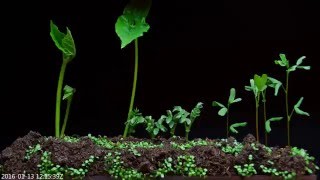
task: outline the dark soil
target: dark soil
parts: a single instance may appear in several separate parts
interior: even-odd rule
[[[273,162],[273,167],[281,171],[285,171],[294,172],[298,175],[308,175],[306,167],[315,172],[315,165],[312,161],[308,164],[302,156],[292,156],[290,147],[280,148],[276,147],[268,149],[262,144],[256,142],[255,138],[251,135],[247,135],[242,142],[243,148],[238,154],[224,152],[221,147],[228,146],[234,147],[235,139],[231,137],[226,140],[213,140],[207,139],[206,141],[212,143],[209,145],[197,145],[184,150],[172,147],[170,143],[174,142],[178,144],[185,143],[185,139],[179,137],[167,139],[160,138],[152,140],[148,139],[140,139],[132,137],[124,139],[120,136],[107,139],[112,143],[137,142],[145,141],[151,143],[158,144],[163,143],[162,147],[145,148],[139,147],[135,149],[141,156],[136,155],[127,149],[117,149],[121,154],[121,159],[125,167],[129,167],[145,174],[151,174],[157,169],[165,159],[170,157],[175,160],[180,155],[191,155],[195,156],[197,167],[207,168],[207,176],[233,176],[238,174],[233,165],[243,165],[247,163],[254,163],[257,170],[257,174],[265,174],[259,169],[260,165],[268,166],[268,163]],[[39,174],[38,164],[40,164],[42,153],[45,151],[51,152],[51,159],[53,163],[65,167],[80,168],[82,163],[92,155],[99,158],[90,165],[87,176],[102,175],[108,175],[107,168],[104,158],[109,152],[115,151],[115,149],[108,149],[95,144],[89,137],[80,137],[79,142],[69,142],[51,137],[45,137],[35,132],[31,132],[25,136],[16,140],[13,144],[2,151],[0,155],[0,165],[2,165],[2,173],[11,174],[20,174],[24,173],[31,174]],[[33,154],[29,160],[25,159],[27,149],[31,146],[35,146],[37,144],[41,144],[41,150]],[[254,158],[251,162],[248,158],[249,154]],[[214,145],[216,143],[220,144],[220,146]]]

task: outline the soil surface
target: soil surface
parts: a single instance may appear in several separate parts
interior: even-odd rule
[[[25,137],[19,138],[9,147],[3,150],[0,154],[0,173],[11,174],[37,174],[41,173],[38,165],[44,162],[42,158],[44,152],[50,152],[50,158],[53,164],[63,167],[71,167],[77,169],[81,168],[83,163],[92,156],[97,157],[88,167],[86,176],[103,175],[109,175],[108,168],[110,168],[110,164],[106,163],[105,158],[107,154],[117,152],[121,153],[121,159],[123,167],[133,169],[146,175],[151,174],[161,167],[164,161],[169,158],[173,158],[173,164],[177,163],[177,157],[183,155],[191,155],[195,157],[195,163],[197,167],[206,168],[206,176],[230,176],[239,175],[234,165],[243,165],[253,163],[256,170],[256,174],[265,174],[260,167],[262,166],[275,168],[279,171],[294,172],[297,176],[304,175],[309,175],[311,171],[316,173],[316,166],[312,160],[306,161],[305,157],[298,155],[293,155],[290,147],[281,148],[277,147],[270,148],[256,142],[255,137],[249,134],[245,137],[242,142],[238,142],[232,137],[225,139],[196,139],[191,142],[203,142],[192,144],[189,140],[189,145],[181,146],[184,144],[188,144],[184,138],[177,137],[168,139],[159,138],[155,139],[142,139],[131,137],[124,139],[120,136],[111,138],[101,137],[99,143],[88,136],[80,137],[74,142],[62,139],[58,139],[51,137],[46,137],[42,136],[38,133],[30,131]],[[41,150],[36,151],[30,155],[30,158],[26,159],[27,150],[38,144],[40,144]],[[121,147],[121,144],[129,144],[131,143],[136,144],[133,148]],[[144,145],[136,145],[142,142],[152,144],[154,147],[147,147]],[[107,140],[105,144],[101,143],[101,139]],[[235,146],[241,147],[237,151]],[[108,148],[110,144],[113,146]],[[171,173],[167,175],[175,175]]]

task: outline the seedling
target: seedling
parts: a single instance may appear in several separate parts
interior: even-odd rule
[[[66,127],[69,116],[70,109],[74,93],[76,92],[76,89],[73,88],[67,85],[64,87],[64,91],[63,100],[67,100],[67,104],[64,120],[63,125],[61,130],[61,134],[60,137],[64,137],[65,133],[64,135]]]
[[[150,9],[151,5],[151,0],[131,0],[129,4],[125,8],[122,15],[118,17],[115,26],[115,30],[121,41],[121,48],[125,47],[133,41],[135,45],[135,61],[134,74],[132,91],[131,98],[128,115],[127,120],[132,118],[130,115],[132,114],[134,103],[138,73],[138,38],[142,36],[146,32],[149,30],[150,26],[145,21]],[[127,136],[129,128],[129,124],[127,123],[124,132],[123,137]]]
[[[280,54],[280,60],[275,60],[275,64],[279,65],[286,68],[286,87],[284,88],[285,96],[286,111],[287,123],[287,138],[288,146],[290,146],[291,145],[290,140],[290,123],[294,110],[297,114],[302,115],[309,116],[309,114],[299,109],[300,106],[303,100],[303,97],[301,98],[300,99],[291,112],[290,114],[289,109],[289,97],[288,93],[289,87],[289,78],[290,72],[292,72],[298,69],[310,70],[312,68],[309,66],[302,66],[303,60],[307,57],[303,56],[301,57],[297,60],[295,65],[291,66],[290,65],[289,60],[287,59],[285,54]]]
[[[127,131],[127,135],[129,135],[135,132],[135,129],[137,125],[145,123],[145,120],[143,116],[142,117],[142,113],[140,113],[138,109],[134,109],[136,110],[131,111],[131,116],[130,114],[131,119],[128,119],[126,122],[126,127],[128,127]]]
[[[158,135],[160,131],[165,132],[167,131],[167,129],[163,124],[164,120],[165,120],[162,115],[161,117],[156,123],[154,120],[152,117],[153,116],[147,116],[146,118],[145,116],[146,129],[150,135],[151,137],[152,138],[153,138]]]
[[[174,115],[172,117],[171,111],[167,111],[168,113],[167,119],[166,120],[166,124],[167,122],[171,130],[170,131],[171,136],[174,136],[175,134],[175,130],[178,123],[185,123],[183,122],[191,123],[191,121],[188,116],[191,114],[188,112],[180,106],[175,106],[173,110]],[[169,115],[170,113],[170,117]]]
[[[203,108],[203,104],[202,102],[198,102],[196,106],[192,109],[190,116],[190,121],[185,121],[184,124],[185,122],[185,126],[186,136],[185,134],[186,140],[188,140],[190,131],[193,124],[196,118],[200,116],[201,110]]]
[[[67,64],[73,60],[76,55],[76,49],[74,41],[71,32],[67,26],[67,33],[62,33],[58,28],[53,22],[54,21],[50,21],[50,28],[51,30],[50,35],[56,46],[62,53],[63,60],[62,63],[59,76],[57,89],[56,100],[55,122],[55,136],[58,138],[60,135],[60,117],[61,99],[62,89],[65,71],[66,71]]]
[[[240,127],[244,127],[247,126],[247,122],[243,122],[239,123],[235,123],[230,126],[230,131],[236,134],[239,132],[234,128]]]
[[[212,104],[213,107],[217,106],[221,108],[218,112],[218,115],[223,116],[227,115],[226,116],[226,128],[227,126],[226,131],[227,137],[229,137],[229,113],[230,105],[234,103],[239,102],[243,99],[239,98],[235,98],[236,94],[236,90],[233,88],[231,88],[230,91],[230,93],[228,101],[227,106],[223,105],[223,104],[216,101],[213,101]]]
[[[267,88],[267,82],[268,76],[265,74],[264,74],[261,76],[260,76],[256,74],[254,75],[254,79],[250,79],[250,86],[245,86],[245,89],[248,91],[252,91],[254,94],[255,99],[256,117],[256,136],[258,143],[259,141],[259,105],[261,93]]]

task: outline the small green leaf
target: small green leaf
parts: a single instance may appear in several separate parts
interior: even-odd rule
[[[171,111],[169,110],[167,110],[167,112],[166,123],[170,123],[173,119],[173,116]]]
[[[296,70],[297,66],[298,65],[294,65],[292,66],[286,71],[291,72],[292,72]]]
[[[279,57],[280,55],[280,60],[275,60],[275,64],[277,64],[284,67],[289,65],[289,61],[287,59],[285,54],[280,54]]]
[[[245,127],[247,124],[247,122],[243,122],[239,123],[236,123],[231,125],[230,127],[230,131],[237,134],[239,132],[234,128],[241,127]]]
[[[64,100],[67,99],[72,98],[73,95],[76,91],[77,90],[67,85],[66,84],[64,88],[63,91],[64,89],[64,94],[62,99]]]
[[[168,125],[169,125],[170,129],[172,129],[175,123],[172,121],[170,121]]]
[[[256,87],[257,87],[259,91],[262,91],[266,89],[267,77],[269,77],[265,74],[264,74],[261,76],[257,75],[256,73],[254,76],[254,83]]]
[[[283,117],[275,117],[268,119],[265,124],[265,128],[268,133],[272,132],[271,131],[270,123],[273,121],[279,121],[283,119]]]
[[[188,118],[186,118],[186,122],[188,126],[189,125],[191,124],[191,120]]]
[[[216,101],[213,101],[212,104],[213,108],[214,107],[218,106],[222,108],[226,108],[224,105]]]
[[[228,110],[225,106],[224,108],[222,108],[218,111],[218,115],[223,116],[225,116]]]
[[[302,96],[299,101],[294,105],[294,109],[297,114],[301,115],[310,116],[310,114],[306,112],[301,110],[300,107],[301,104],[304,98]]]
[[[242,101],[242,98],[237,98],[231,103],[234,103]]]
[[[282,83],[276,79],[271,77],[268,77],[267,85],[270,87],[274,88],[275,92],[274,91],[274,96],[277,96],[278,94],[278,92],[280,88],[282,85]]]
[[[236,95],[236,91],[235,88],[231,88],[230,91],[230,93],[228,101],[229,104],[233,103],[234,100]]]
[[[153,134],[156,135],[159,133],[159,128],[155,128],[153,131]]]
[[[298,67],[301,63],[302,65],[303,60],[307,57],[305,56],[300,57],[297,61],[296,64]]]
[[[297,66],[298,69],[310,70],[311,68],[311,66]]]

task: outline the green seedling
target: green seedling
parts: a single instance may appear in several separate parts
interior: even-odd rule
[[[151,0],[131,0],[129,4],[125,7],[122,15],[118,17],[115,26],[115,30],[121,41],[121,48],[125,47],[133,41],[135,46],[135,61],[134,74],[132,91],[131,98],[128,115],[127,120],[133,118],[129,116],[132,114],[134,103],[136,88],[138,73],[138,38],[142,36],[146,32],[149,30],[150,26],[146,22],[146,18],[149,12],[151,5]],[[129,126],[127,123],[124,132],[123,137],[127,137]]]
[[[134,109],[136,110],[131,111],[130,116],[131,118],[126,121],[126,127],[128,127],[127,130],[127,135],[130,135],[135,132],[135,130],[136,126],[140,124],[144,124],[145,123],[145,119],[142,115],[142,113],[140,113],[138,109]]]
[[[161,116],[161,117],[156,123],[154,120],[152,117],[153,116],[147,116],[146,118],[145,116],[146,129],[149,134],[150,134],[151,138],[153,138],[158,135],[160,131],[165,132],[167,131],[167,129],[163,124],[163,123],[165,120],[163,116]]]
[[[261,76],[260,76],[256,74],[254,75],[254,79],[250,79],[250,86],[245,86],[245,89],[248,91],[252,91],[254,94],[255,100],[256,118],[256,136],[258,143],[259,141],[259,106],[261,95],[266,88],[267,88],[267,84],[268,76],[265,74],[264,74]]]
[[[66,127],[69,116],[70,109],[74,93],[76,92],[76,89],[73,88],[67,85],[64,87],[64,91],[63,100],[66,100],[67,101],[67,105],[64,119],[63,125],[61,130],[61,134],[60,137],[64,137],[65,133],[64,135]]]
[[[283,119],[283,117],[274,117],[272,118],[271,118],[267,120],[266,119],[265,126],[265,130],[268,134],[269,133],[271,132],[271,128],[270,123],[275,121],[279,121]]]
[[[168,113],[167,119],[166,120],[166,124],[167,122],[170,128],[170,132],[171,136],[174,136],[175,134],[175,130],[178,123],[182,123],[186,122],[190,124],[191,122],[191,120],[189,118],[190,113],[188,112],[180,106],[175,106],[173,110],[173,113],[175,113],[172,117],[172,115],[171,111],[167,111]]]
[[[212,104],[213,107],[217,106],[221,108],[218,112],[218,115],[223,116],[227,115],[226,116],[226,128],[227,126],[226,131],[227,137],[229,137],[229,115],[230,105],[234,103],[239,102],[243,99],[239,98],[235,98],[236,94],[236,90],[233,88],[231,88],[230,91],[230,93],[228,101],[227,106],[223,105],[223,104],[216,101],[213,101]]]
[[[230,131],[236,134],[239,132],[234,128],[240,127],[244,127],[247,126],[247,122],[243,122],[239,123],[235,123],[230,126]]]
[[[290,115],[289,108],[289,84],[289,77],[290,73],[298,69],[310,70],[312,68],[309,66],[302,66],[303,60],[307,57],[303,56],[301,57],[297,60],[295,65],[290,66],[289,60],[287,59],[285,54],[280,54],[280,60],[275,60],[275,64],[279,65],[286,68],[286,86],[284,87],[285,97],[286,110],[287,124],[287,138],[288,146],[292,145],[291,144],[290,139],[290,123],[294,110],[297,114],[302,115],[309,116],[309,114],[305,112],[300,110],[299,107],[301,105],[303,98],[303,96],[294,107]]]
[[[62,53],[63,60],[62,63],[59,75],[57,90],[56,98],[56,102],[55,123],[55,136],[58,137],[60,136],[60,114],[61,102],[62,98],[61,98],[64,75],[66,70],[67,64],[73,60],[76,55],[76,49],[74,41],[71,32],[67,27],[67,33],[62,33],[58,28],[53,22],[54,21],[50,21],[50,29],[51,29],[50,33],[51,37],[54,42],[56,46]]]
[[[192,110],[190,114],[190,121],[185,121],[185,123],[184,121],[186,134],[185,137],[187,141],[189,138],[189,134],[192,126],[196,118],[200,116],[201,110],[203,108],[203,104],[202,102],[198,102],[197,104]]]

